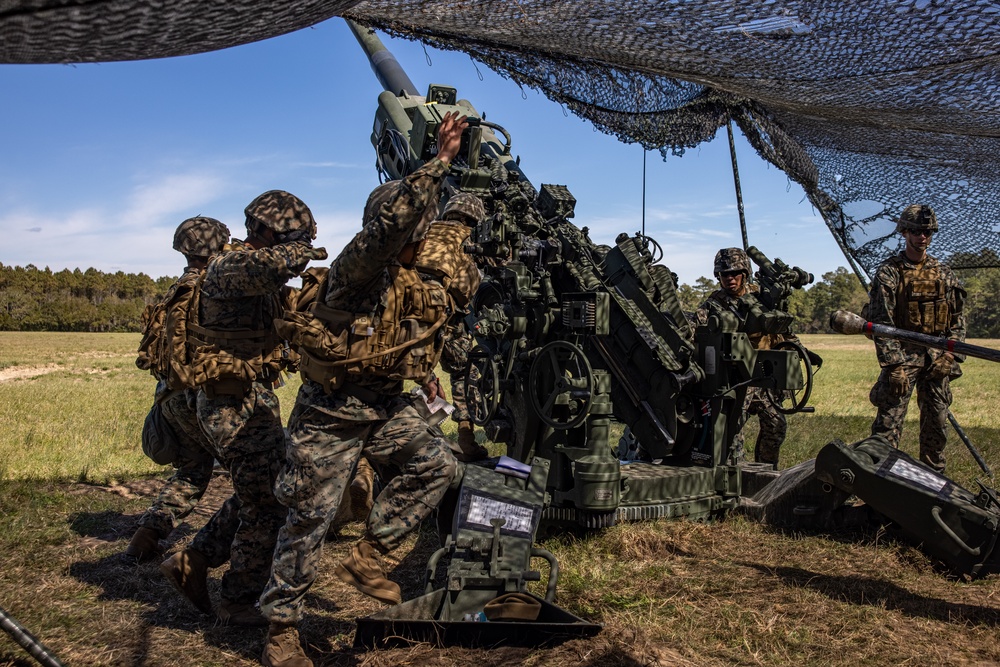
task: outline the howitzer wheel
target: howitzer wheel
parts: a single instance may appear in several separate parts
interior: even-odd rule
[[[804,382],[803,388],[798,390],[785,390],[767,389],[765,393],[768,401],[782,414],[793,414],[802,411],[807,405],[813,387],[814,371],[813,365],[805,348],[799,342],[792,340],[786,340],[775,344],[772,349],[779,350],[783,349],[796,351],[799,356]]]
[[[543,423],[557,430],[564,430],[574,428],[582,424],[589,414],[594,398],[594,374],[586,355],[579,347],[566,341],[553,341],[542,348],[532,363],[529,374],[528,392],[532,409]],[[566,406],[566,415],[559,415],[560,406]]]
[[[465,376],[466,386],[466,403],[472,420],[476,425],[483,426],[490,422],[494,417],[500,402],[499,372],[497,363],[492,353],[482,346],[476,346],[469,353]]]

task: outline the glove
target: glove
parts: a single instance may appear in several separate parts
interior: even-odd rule
[[[909,379],[901,365],[896,365],[890,371],[888,377],[888,384],[891,395],[897,398],[904,396],[910,390],[910,383]]]
[[[327,259],[328,255],[327,251],[322,247],[315,248],[310,246],[305,252],[303,256],[311,260],[317,260],[321,261]]]
[[[931,380],[940,380],[950,376],[954,368],[954,356],[949,352],[945,352],[936,359],[930,366],[928,370],[928,375]]]

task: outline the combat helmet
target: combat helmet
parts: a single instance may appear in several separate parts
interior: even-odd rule
[[[391,201],[403,189],[403,182],[399,180],[392,180],[377,186],[370,194],[365,205],[362,224],[366,228],[378,219],[380,209]],[[411,243],[420,241],[425,237],[431,223],[437,216],[437,207],[429,204],[420,221],[407,241]]]
[[[442,213],[442,218],[446,218],[451,213],[457,213],[465,217],[467,223],[471,226],[477,225],[486,217],[486,213],[484,205],[481,199],[475,194],[463,192],[459,192],[451,197],[446,204]]]
[[[901,234],[904,230],[915,231],[919,230],[923,231],[938,232],[938,224],[935,212],[930,206],[919,204],[911,204],[905,208],[898,218],[896,231]]]
[[[245,209],[247,230],[251,235],[260,226],[267,227],[276,233],[279,239],[292,232],[305,232],[310,240],[316,238],[316,223],[308,206],[299,198],[285,191],[279,190],[271,190],[256,197]]]
[[[736,247],[719,249],[714,259],[714,273],[717,277],[724,272],[744,272],[748,278],[751,274],[751,268],[749,260],[745,252],[740,248]]]
[[[225,224],[211,217],[197,216],[185,220],[177,227],[173,240],[173,249],[180,252],[186,256],[203,257],[209,257],[219,253],[230,238],[230,231]]]

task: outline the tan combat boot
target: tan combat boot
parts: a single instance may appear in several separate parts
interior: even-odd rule
[[[299,639],[299,635],[296,626],[284,624],[270,623],[267,638],[261,660],[262,664],[266,667],[313,667],[313,662],[306,656]]]
[[[159,536],[158,532],[151,528],[145,527],[140,527],[133,535],[125,551],[125,556],[130,560],[134,562],[142,562],[147,561],[156,556],[159,551]]]
[[[341,580],[353,586],[361,592],[387,604],[399,604],[401,600],[401,592],[398,585],[386,578],[380,555],[374,544],[366,539],[362,539],[353,546],[349,555],[337,566],[335,573]]]
[[[373,504],[374,470],[368,461],[363,456],[359,461],[355,475],[350,484],[349,492],[353,517],[355,521],[366,521]]]
[[[458,461],[467,462],[480,461],[490,457],[487,448],[476,442],[473,424],[471,421],[460,421],[458,425],[458,446],[460,453],[455,454]]]
[[[268,620],[262,616],[256,604],[252,603],[238,603],[223,599],[220,603],[218,613],[218,617],[221,623],[225,625],[249,627],[268,627]]]
[[[208,563],[206,557],[198,551],[191,549],[186,549],[174,554],[159,565],[160,570],[170,583],[189,601],[199,610],[207,614],[212,614],[213,610],[207,587]]]

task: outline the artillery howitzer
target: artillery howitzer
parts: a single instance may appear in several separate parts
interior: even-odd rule
[[[741,467],[731,448],[742,423],[742,406],[749,386],[767,387],[778,397],[807,388],[800,349],[755,351],[744,328],[767,326],[769,332],[784,332],[792,318],[762,301],[754,301],[751,321],[735,312],[694,328],[682,310],[671,271],[660,263],[662,248],[646,235],[618,235],[613,246],[598,245],[571,222],[576,200],[564,185],[543,185],[536,191],[511,153],[511,136],[499,125],[485,120],[454,88],[432,84],[422,96],[374,34],[349,22],[382,84],[372,136],[381,177],[403,178],[435,155],[435,130],[446,114],[458,110],[470,121],[460,154],[452,162],[443,197],[467,191],[481,197],[488,215],[472,232],[465,251],[476,256],[484,275],[465,322],[476,340],[467,371],[467,402],[474,419],[493,441],[506,443],[508,456],[525,467],[526,486],[497,471],[512,465],[501,462],[495,472],[473,464],[466,467],[460,497],[481,495],[497,501],[504,527],[518,518],[508,495],[539,512],[529,534],[514,534],[500,528],[468,532],[469,505],[451,499],[457,510],[442,552],[431,560],[448,561],[446,594],[428,585],[428,594],[371,619],[374,626],[360,625],[356,642],[377,644],[393,633],[422,637],[434,634],[418,624],[429,622],[442,634],[493,595],[525,591],[525,582],[538,576],[527,568],[532,557],[546,557],[529,547],[540,522],[598,528],[623,520],[684,516],[707,517],[737,507],[741,493]],[[609,442],[613,422],[627,425],[642,441],[652,460],[622,465]],[[790,284],[786,267],[757,253],[757,263],[770,268],[774,286],[764,297],[780,304]],[[593,630],[555,607],[553,632]]]
[[[695,330],[682,311],[671,271],[660,263],[662,248],[648,236],[620,234],[612,247],[594,244],[586,229],[572,225],[576,200],[564,185],[532,186],[511,153],[511,136],[500,126],[486,120],[450,86],[431,85],[423,97],[380,43],[366,46],[383,87],[372,135],[379,172],[390,178],[402,178],[434,156],[434,131],[446,113],[457,109],[471,120],[460,156],[453,161],[446,191],[476,193],[483,201],[488,215],[472,233],[466,251],[478,257],[484,276],[466,322],[477,343],[470,355],[466,392],[471,414],[492,441],[506,443],[508,456],[526,463],[538,457],[550,461],[544,522],[598,528],[623,520],[676,516],[706,517],[736,507],[741,493],[741,471],[730,449],[741,426],[743,401],[749,386],[769,388],[778,399],[808,388],[802,349],[754,350],[747,335],[762,327],[769,333],[786,332],[792,316],[778,310],[793,288],[812,277],[753,252],[771,283],[744,313],[723,314]],[[651,461],[622,465],[609,442],[613,421],[628,426],[642,443]],[[360,41],[378,40],[361,29],[354,29]],[[804,400],[790,406],[790,412],[805,408]]]
[[[891,446],[882,438],[872,437],[851,445],[835,440],[821,450],[815,462],[815,474],[818,479],[846,494],[854,494],[877,512],[899,526],[901,532],[932,556],[943,562],[953,575],[980,576],[1000,571],[1000,553],[995,549],[1000,525],[1000,502],[994,489],[977,480],[980,493],[973,493]],[[992,349],[868,322],[853,313],[838,311],[831,315],[830,326],[839,333],[881,336],[994,361],[1000,361],[1000,353]],[[992,477],[990,470],[974,447],[966,440],[967,445],[985,472]]]

